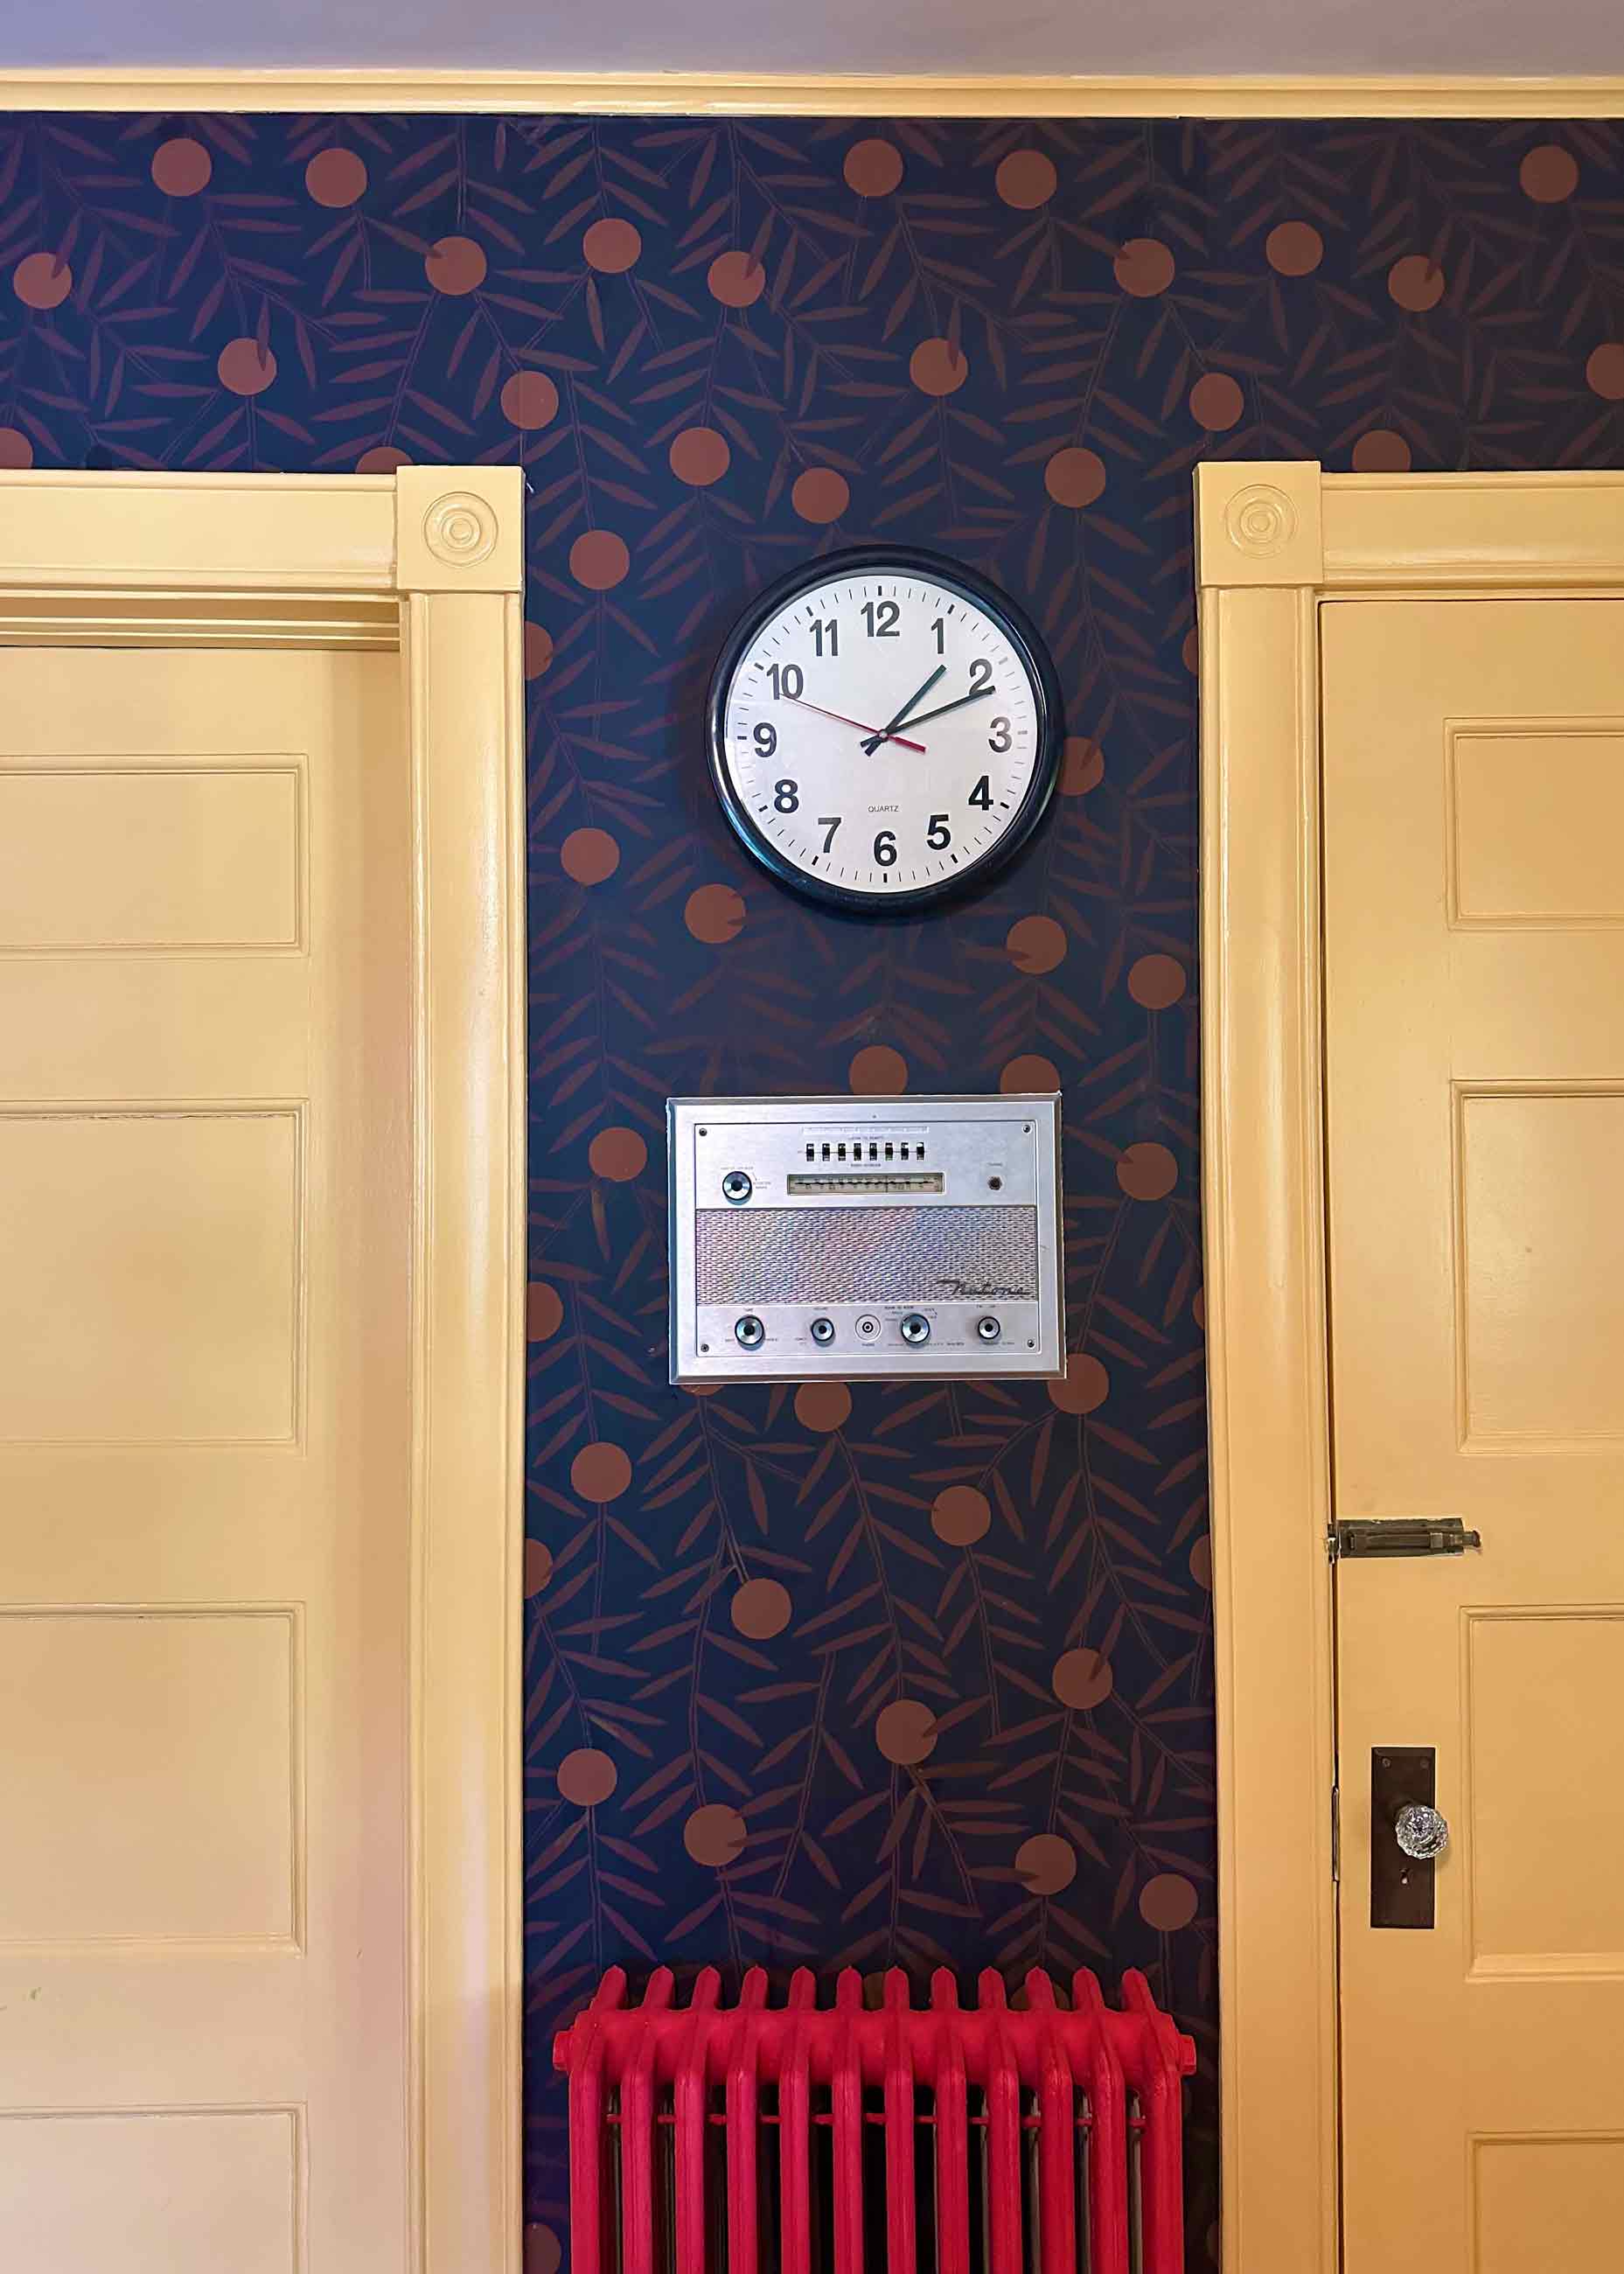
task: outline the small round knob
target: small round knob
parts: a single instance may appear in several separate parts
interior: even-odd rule
[[[903,1340],[910,1345],[921,1345],[929,1340],[931,1329],[929,1319],[918,1313],[909,1313],[901,1319],[899,1330]]]
[[[836,1330],[833,1321],[825,1316],[820,1316],[812,1320],[809,1328],[810,1337],[816,1345],[827,1346],[834,1341]]]
[[[728,1203],[740,1206],[749,1200],[753,1191],[752,1181],[747,1172],[735,1169],[726,1173],[722,1179],[722,1192]]]
[[[1439,1856],[1449,1842],[1449,1827],[1444,1816],[1433,1807],[1418,1803],[1407,1803],[1399,1810],[1395,1819],[1395,1834],[1400,1849],[1413,1860],[1430,1860]]]
[[[753,1314],[743,1314],[736,1321],[734,1329],[735,1338],[743,1348],[752,1350],[759,1347],[764,1339],[764,1328],[760,1319]]]
[[[985,1314],[976,1321],[975,1331],[978,1337],[983,1344],[995,1344],[1000,1339],[1002,1329],[1000,1321],[994,1314]]]

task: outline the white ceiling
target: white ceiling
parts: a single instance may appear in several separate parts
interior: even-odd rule
[[[478,69],[560,74],[595,71],[1019,75],[1271,74],[1279,72],[1509,74],[1614,73],[1624,64],[1618,0],[0,0],[0,70],[63,66]]]

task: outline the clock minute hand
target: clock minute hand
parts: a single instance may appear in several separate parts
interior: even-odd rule
[[[981,687],[927,712],[913,715],[908,722],[915,727],[936,719],[967,704],[991,697],[996,690],[991,687]]]
[[[947,667],[944,663],[937,666],[916,691],[899,709],[883,729],[871,736],[862,746],[866,755],[872,755],[881,742],[891,736],[901,725],[907,721],[918,704],[945,674]]]

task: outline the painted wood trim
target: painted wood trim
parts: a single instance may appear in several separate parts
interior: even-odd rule
[[[0,109],[153,112],[432,113],[1086,118],[1612,118],[1624,116],[1624,78],[1615,75],[1357,74],[1120,75],[741,74],[724,72],[548,72],[495,70],[218,70],[62,68],[0,73]]]
[[[23,473],[0,475],[0,640],[83,642],[389,645],[400,651],[411,767],[414,876],[413,1097],[411,1973],[415,2025],[410,2074],[412,2274],[520,2274],[522,2247],[522,1606],[526,1099],[522,568],[523,478],[518,467],[402,469],[400,478]]]
[[[417,2274],[519,2274],[522,2241],[522,1604],[526,1075],[523,944],[524,842],[522,606],[517,593],[414,593],[406,606],[406,644],[414,792],[418,1014],[415,1041],[416,1204],[414,1460],[414,2006],[422,2027],[410,2095],[419,2139]],[[515,519],[523,513],[520,476],[502,469]]]
[[[1318,600],[1312,588],[1208,588],[1201,593],[1203,1163],[1218,1752],[1221,2119],[1224,2274],[1335,2274],[1337,2244],[1336,1978],[1330,1818],[1334,1760],[1330,1574],[1325,1547],[1329,1504],[1320,996]]]
[[[394,476],[192,475],[33,470],[0,473],[0,586],[78,593],[227,591],[282,597],[312,593],[395,593],[396,484]]]
[[[1550,472],[1327,477],[1323,478],[1324,588],[1329,593],[1605,588],[1624,585],[1624,472],[1606,471],[1590,474]],[[1492,499],[1492,545],[1485,545],[1485,498]]]

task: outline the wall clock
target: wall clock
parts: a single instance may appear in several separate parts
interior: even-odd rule
[[[1053,793],[1063,742],[1057,681],[1042,640],[1019,609],[992,584],[942,556],[874,546],[829,556],[778,582],[746,610],[718,659],[710,686],[708,724],[712,778],[728,821],[751,854],[778,879],[816,900],[863,913],[914,911],[979,884],[1030,836]]]

